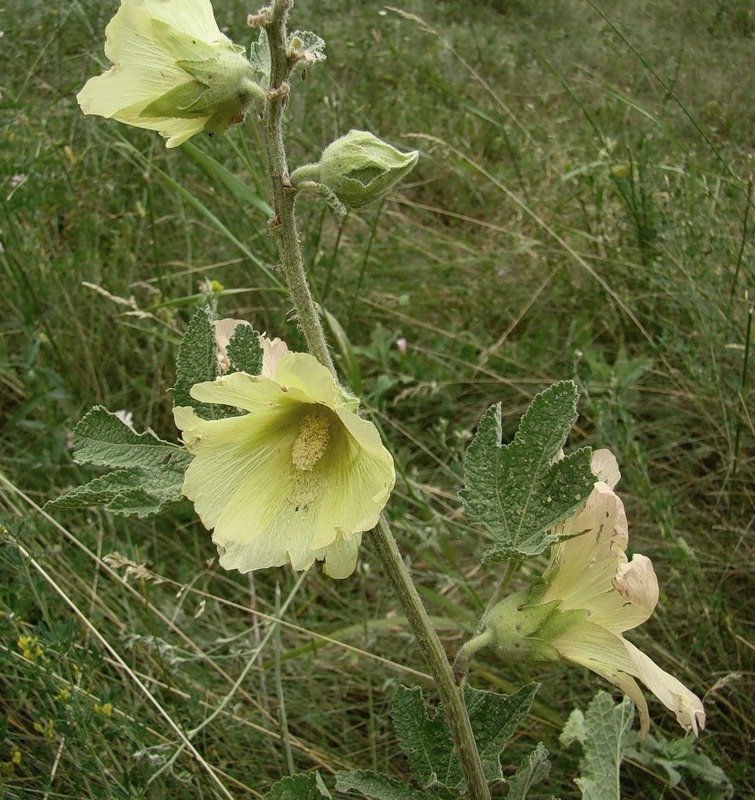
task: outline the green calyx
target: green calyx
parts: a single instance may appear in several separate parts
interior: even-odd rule
[[[263,91],[253,80],[253,67],[235,45],[216,48],[209,57],[196,60],[180,60],[175,63],[187,74],[187,82],[175,87],[147,105],[138,116],[145,118],[183,118],[187,119],[208,118],[203,129],[215,133],[222,133],[232,124],[241,122],[255,101],[263,99]],[[204,55],[203,51],[196,54]]]
[[[493,647],[498,655],[505,660],[514,661],[558,661],[561,655],[552,643],[585,617],[586,612],[580,611],[562,612],[559,608],[560,602],[556,600],[540,605],[534,602],[530,591],[525,591],[508,596],[491,609],[485,619],[485,632],[488,636],[488,644]]]
[[[352,208],[360,208],[379,199],[410,172],[418,161],[418,151],[402,153],[395,148],[368,132],[353,130],[328,146],[323,153],[319,165],[319,180],[333,191],[341,202]]]

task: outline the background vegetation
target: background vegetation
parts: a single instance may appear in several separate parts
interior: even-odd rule
[[[377,416],[403,468],[389,516],[451,655],[473,628],[496,578],[477,564],[485,543],[465,523],[458,498],[463,450],[484,408],[502,399],[510,435],[529,398],[553,380],[573,377],[583,391],[575,445],[609,446],[620,460],[633,549],[652,557],[663,590],[658,612],[632,639],[705,699],[709,725],[697,748],[725,770],[739,798],[755,797],[752,773],[752,639],[753,408],[747,365],[751,318],[753,101],[753,9],[746,0],[598,0],[405,1],[400,14],[371,0],[300,0],[292,24],[317,31],[327,40],[329,59],[294,87],[289,118],[292,164],[315,160],[325,145],[352,127],[369,129],[403,148],[421,150],[420,165],[398,193],[337,225],[316,202],[302,203],[303,241],[320,302],[343,326],[340,367]],[[196,305],[209,296],[222,316],[240,316],[299,347],[285,297],[260,268],[275,270],[254,119],[226,136],[167,152],[158,136],[80,115],[74,93],[104,65],[103,30],[118,4],[112,0],[9,0],[0,7],[0,427],[0,505],[5,542],[0,549],[0,752],[3,797],[218,797],[218,779],[234,797],[257,797],[287,770],[286,741],[296,769],[378,768],[406,776],[387,713],[396,683],[427,684],[411,640],[367,539],[356,575],[344,583],[272,569],[251,577],[220,571],[210,539],[187,505],[154,521],[120,520],[99,512],[46,516],[39,506],[89,475],[71,461],[70,430],[94,403],[132,412],[135,426],[175,438],[169,399],[177,341]],[[543,682],[529,727],[507,752],[513,765],[540,739],[553,752],[552,792],[573,799],[579,753],[558,747],[558,732],[575,704],[584,708],[601,681],[571,666],[526,670],[483,660],[472,669],[472,685],[507,691],[532,678]],[[688,772],[675,789],[658,761],[624,765],[625,798],[721,797]],[[234,40],[249,42],[245,3],[216,0],[217,17]],[[653,701],[654,731],[675,739],[680,730]],[[205,764],[182,753],[172,722],[189,732]],[[227,704],[209,721],[254,655],[257,660]],[[284,625],[270,625],[277,603],[288,602]],[[281,740],[280,713],[285,707],[289,732]]]

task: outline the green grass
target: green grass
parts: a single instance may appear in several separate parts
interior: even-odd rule
[[[458,498],[463,451],[484,408],[502,399],[508,436],[532,395],[554,380],[573,377],[583,392],[574,442],[613,448],[620,460],[633,549],[653,558],[662,593],[657,613],[632,639],[705,699],[709,725],[698,746],[728,773],[739,799],[755,797],[752,775],[752,646],[747,639],[752,589],[753,447],[751,371],[747,371],[752,283],[752,68],[753,12],[747,3],[652,0],[639,4],[545,1],[408,2],[401,7],[427,22],[382,12],[380,3],[300,1],[292,25],[316,30],[328,41],[328,60],[294,87],[289,118],[291,162],[304,164],[349,128],[368,128],[400,147],[420,149],[420,165],[398,192],[338,225],[314,202],[301,203],[304,250],[320,302],[340,321],[358,358],[365,403],[373,409],[404,471],[390,506],[394,527],[450,654],[459,648],[496,583],[477,563],[486,544],[465,523]],[[248,188],[218,183],[219,170],[188,151],[166,151],[158,136],[79,114],[74,94],[103,64],[102,33],[117,4],[85,0],[10,2],[0,7],[0,319],[0,506],[9,537],[0,550],[0,729],[3,797],[217,798],[219,780],[235,798],[258,796],[286,770],[274,666],[278,658],[294,763],[298,769],[378,768],[406,776],[387,713],[396,682],[431,685],[368,542],[354,578],[335,584],[312,571],[299,586],[285,569],[244,576],[219,571],[210,539],[188,505],[153,521],[119,520],[99,512],[46,516],[38,507],[90,474],[73,463],[68,438],[77,419],[95,403],[133,411],[135,424],[175,438],[167,389],[173,384],[176,344],[209,278],[224,285],[217,308],[302,347],[290,319],[263,207],[264,182],[255,122],[195,147],[220,162]],[[531,677],[543,682],[529,727],[507,752],[510,766],[540,739],[554,754],[553,792],[574,799],[578,753],[558,747],[559,726],[603,684],[573,667],[523,670],[483,659],[471,674],[474,686],[509,691]],[[669,787],[661,772],[627,764],[624,797],[709,797],[699,780]],[[205,765],[181,752],[173,722],[186,732],[204,725],[256,653],[257,660],[227,704],[192,740]],[[217,17],[236,41],[248,42],[244,4],[217,0]],[[291,603],[278,637],[273,624],[276,585]],[[676,738],[673,719],[651,701],[654,729]],[[131,573],[113,552],[146,569]]]

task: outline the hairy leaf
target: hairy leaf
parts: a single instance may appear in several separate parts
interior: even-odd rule
[[[48,508],[67,509],[102,506],[117,514],[144,517],[159,513],[182,498],[181,488],[184,474],[191,460],[191,455],[177,445],[161,440],[150,429],[140,434],[114,414],[101,407],[95,407],[78,423],[73,433],[75,460],[79,463],[109,467],[114,470],[47,503]]]
[[[426,712],[421,688],[399,687],[391,707],[391,713],[401,748],[408,758],[414,779],[424,788],[438,785],[450,788],[461,788],[464,784],[463,774],[454,749],[450,731],[443,710],[438,710],[431,719]],[[510,696],[465,687],[465,700],[487,781],[502,781],[500,753],[528,712],[538,688],[538,684],[529,684]]]
[[[263,795],[262,800],[322,800],[322,798],[331,798],[331,795],[318,773],[310,774],[299,774],[287,777],[277,782]]]
[[[170,390],[175,406],[193,408],[197,415],[205,419],[213,419],[220,415],[217,406],[200,402],[191,397],[190,390],[197,383],[214,380],[218,375],[217,352],[215,334],[210,308],[201,308],[193,316],[181,341],[177,358],[176,381],[174,388]]]
[[[324,54],[325,42],[321,37],[310,31],[301,31],[297,30],[292,33],[289,38],[289,57],[294,56],[307,67],[313,66],[317,63],[326,59],[326,55]]]
[[[269,85],[271,68],[271,57],[269,43],[266,31],[261,29],[257,41],[252,43],[250,47],[250,61],[254,69],[254,79],[263,89],[267,89]]]
[[[373,798],[377,800],[443,800],[448,794],[429,789],[418,790],[403,781],[390,776],[365,770],[359,770],[350,772],[337,772],[336,788],[340,791],[357,791],[364,797]]]
[[[664,771],[671,786],[677,786],[685,776],[685,787],[701,785],[699,794],[709,800],[727,800],[734,797],[734,788],[723,769],[716,765],[706,754],[697,751],[697,743],[694,737],[669,740],[659,734],[649,736],[641,742],[637,733],[633,730],[629,737],[629,743],[625,756],[655,772]]]
[[[576,708],[571,714],[560,737],[560,743],[567,747],[576,740],[582,744],[584,754],[580,761],[581,776],[575,780],[581,791],[583,800],[620,800],[620,785],[619,780],[620,768],[634,716],[634,706],[631,700],[625,697],[616,706],[608,692],[600,692],[590,702],[585,714]]]
[[[465,487],[461,493],[470,522],[484,526],[496,538],[495,546],[484,555],[484,560],[520,560],[540,554],[556,539],[549,530],[575,512],[586,500],[595,482],[590,465],[590,448],[584,448],[556,461],[576,417],[577,388],[572,381],[556,383],[536,396],[522,418],[514,440],[506,445],[502,445],[501,406],[497,404],[489,408],[482,417],[475,436],[465,455]]]
[[[262,369],[263,351],[260,343],[259,334],[249,325],[238,325],[226,349],[231,368],[228,372],[244,372],[250,375],[259,375]]]
[[[506,800],[525,800],[530,789],[549,775],[551,765],[548,756],[548,750],[539,742],[535,749],[521,761],[516,773],[507,781],[509,788]]]

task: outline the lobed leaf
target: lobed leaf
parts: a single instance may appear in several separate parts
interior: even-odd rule
[[[392,704],[391,713],[400,746],[408,759],[413,776],[422,788],[437,786],[459,789],[464,786],[464,779],[443,709],[438,710],[432,718],[426,713],[422,692],[419,688],[409,689],[400,685]],[[505,696],[465,686],[464,695],[470,720],[482,761],[485,775],[489,782],[501,781],[503,777],[500,762],[500,754],[518,726],[525,719],[538,688],[538,684],[528,684],[513,695]]]
[[[358,770],[349,772],[337,772],[336,789],[340,791],[355,791],[360,793],[363,797],[374,798],[374,800],[443,800],[448,794],[429,789],[418,790],[403,781],[387,775],[365,770]]]
[[[74,459],[79,463],[115,468],[112,472],[94,479],[47,503],[46,507],[56,509],[73,509],[103,506],[115,514],[145,517],[159,513],[182,499],[183,476],[191,460],[190,454],[176,445],[162,440],[149,429],[140,435],[117,416],[102,407],[95,407],[82,418],[73,432]]]
[[[514,440],[508,444],[502,444],[501,403],[490,407],[483,415],[474,438],[465,455],[465,487],[460,493],[470,522],[484,526],[496,539],[494,547],[483,555],[484,560],[520,560],[540,554],[557,538],[548,531],[572,514],[586,501],[595,481],[590,465],[591,453],[589,448],[583,448],[558,460],[561,449],[576,419],[577,388],[573,382],[565,381],[553,385],[536,396],[522,418]]]

